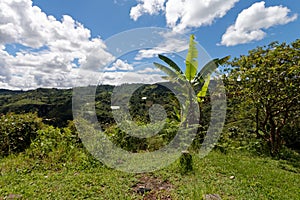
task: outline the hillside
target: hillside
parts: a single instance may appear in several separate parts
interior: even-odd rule
[[[66,125],[68,120],[73,120],[72,107],[72,89],[60,89],[52,88],[54,89],[38,88],[40,89],[25,91],[15,91],[0,89],[0,113],[5,114],[9,112],[20,113],[37,112],[39,116],[43,118],[44,122],[55,126],[62,127]],[[155,103],[163,104],[169,115],[172,115],[172,107],[178,103],[174,99],[172,104],[171,99],[173,99],[172,95],[174,96],[169,89],[161,85],[145,85],[136,90],[130,99],[130,111],[133,116],[133,118],[138,115],[147,117],[147,107],[145,107],[146,102],[150,106]],[[95,101],[96,111],[98,119],[101,124],[113,123],[114,122],[111,111],[111,96],[115,86],[107,85],[101,85],[96,88]],[[137,85],[133,84],[129,84],[121,87],[125,98],[128,93],[125,88],[136,87]],[[141,98],[145,96],[147,97],[147,102]]]

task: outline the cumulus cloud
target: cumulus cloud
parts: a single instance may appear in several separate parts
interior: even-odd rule
[[[200,0],[139,0],[139,2],[136,6],[131,9],[130,15],[132,19],[137,20],[141,15],[146,14],[154,15],[160,12],[164,12],[166,20],[167,25],[173,29],[174,31],[181,32],[185,31],[187,28],[200,27],[205,25],[209,25],[213,23],[215,19],[223,17],[234,5],[238,0]]]
[[[228,11],[233,7],[235,3],[240,0],[205,0],[207,1],[191,0],[182,1],[174,0],[169,0],[166,4],[166,20],[168,25],[177,31],[182,31],[186,29],[186,28],[199,27],[206,25],[211,25],[215,19],[224,17]]]
[[[250,7],[242,11],[238,16],[234,25],[230,26],[222,37],[221,45],[232,46],[234,45],[248,43],[252,41],[257,41],[262,39],[267,35],[262,29],[267,29],[273,26],[279,25],[283,25],[293,21],[297,19],[297,15],[296,14],[289,16],[290,11],[287,7],[279,6],[265,7],[265,2],[261,2],[255,3]]]
[[[133,70],[133,66],[130,64],[128,64],[126,60],[124,61],[120,59],[116,59],[118,60],[114,62],[111,67],[104,69],[107,71],[113,71],[120,70],[124,71]]]
[[[131,8],[130,15],[131,18],[136,21],[139,17],[146,13],[152,15],[157,14],[160,12],[158,11],[164,10],[164,6],[165,0],[138,0],[139,2],[136,6]]]
[[[162,40],[156,47],[148,49],[143,49],[139,51],[135,58],[135,60],[141,60],[147,58],[152,58],[158,55],[158,54],[169,53],[174,53],[183,51],[187,49],[188,49],[189,42],[189,38],[185,37],[182,35],[175,32],[163,32],[160,34]]]
[[[167,81],[163,79],[161,74],[156,73],[150,74],[148,73],[150,72],[145,71],[144,73],[128,72],[105,72],[101,78],[102,82],[101,81],[102,84],[119,85],[126,83],[134,83],[153,84],[159,82],[163,82]]]
[[[81,24],[68,15],[64,15],[60,21],[54,17],[46,14],[37,6],[33,6],[31,0],[0,0],[0,65],[1,69],[0,80],[0,87],[4,87],[12,89],[29,89],[37,87],[59,87],[70,86],[70,83],[74,83],[75,74],[79,70],[74,68],[74,60],[78,60],[78,64],[80,68],[92,71],[97,71],[108,63],[114,60],[114,56],[107,52],[104,42],[99,38],[91,38],[91,32]],[[21,48],[12,53],[7,49],[7,45],[16,45]]]

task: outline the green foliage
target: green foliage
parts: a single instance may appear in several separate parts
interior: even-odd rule
[[[227,56],[220,59],[218,58],[212,60],[205,64],[201,70],[197,74],[198,66],[198,51],[196,47],[196,44],[194,35],[190,35],[190,42],[188,52],[186,59],[186,70],[184,75],[180,68],[175,62],[163,55],[159,55],[159,58],[169,66],[167,66],[154,62],[154,65],[165,73],[170,77],[166,77],[169,81],[173,82],[188,81],[191,85],[195,91],[198,97],[198,102],[202,102],[207,93],[209,83],[211,79],[210,76],[218,67],[224,65],[230,58],[230,56]],[[188,93],[188,91],[182,91],[182,93]],[[205,77],[205,82],[204,80]]]
[[[209,75],[208,75],[203,86],[202,87],[202,88],[197,95],[197,98],[198,102],[203,102],[205,97],[206,97],[206,96],[208,89],[209,84],[211,76]]]
[[[158,84],[154,84],[152,85],[144,85],[138,88],[133,94],[130,99],[129,104],[129,108],[130,116],[133,118],[127,117],[129,118],[125,120],[132,120],[138,123],[145,124],[151,123],[150,119],[149,110],[154,104],[158,104],[162,106],[165,111],[167,115],[166,117],[171,120],[175,118],[176,117],[175,110],[179,105],[178,99],[175,96],[171,90],[167,87],[163,85]],[[144,100],[143,101],[142,97],[146,97],[148,99]]]
[[[107,134],[110,138],[111,141],[116,145],[120,147],[125,150],[129,151],[136,152],[143,150],[145,150],[147,147],[145,138],[139,138],[131,136],[125,132],[121,130],[118,126],[114,125],[106,129],[105,134]]]
[[[169,143],[173,139],[177,132],[179,125],[176,121],[167,121],[161,130],[158,129],[162,126],[158,123],[154,124],[147,124],[149,130],[145,132],[150,132],[154,130],[160,130],[155,136],[144,138],[140,138],[134,137],[128,134],[116,125],[112,125],[105,130],[105,133],[110,139],[114,144],[128,151],[134,152],[149,151],[154,151],[159,149],[163,147]],[[131,130],[134,132],[141,130],[145,130],[145,125],[140,123],[137,127],[133,126]],[[126,124],[126,126],[130,126],[130,124]],[[131,127],[126,127],[127,130]]]
[[[42,127],[42,119],[38,117],[36,113],[19,114],[9,113],[8,114],[0,116],[0,156],[6,156],[10,154],[24,151],[29,146],[31,142],[36,136],[36,131]]]
[[[68,128],[59,129],[61,128],[55,128],[52,126],[48,126],[37,131],[37,137],[33,140],[27,153],[34,157],[42,159],[51,156],[56,156],[57,162],[58,162],[68,158],[67,154],[71,152],[73,149],[77,147],[77,144],[78,138],[76,135],[72,134],[72,131]]]
[[[73,119],[72,106],[72,90],[68,89],[45,89],[39,88],[39,89],[27,91],[20,91],[0,90],[0,113],[4,114],[9,112],[24,113],[36,112],[43,120],[45,124],[51,125],[62,128],[68,125],[68,121]],[[166,109],[168,116],[173,115],[173,104],[169,103],[173,101],[176,105],[176,101],[172,99],[173,97],[169,89],[158,84],[144,85],[136,92],[134,94],[130,100],[130,111],[134,119],[136,115],[147,116],[147,110],[141,106],[150,101],[154,103],[158,102],[163,105]],[[112,103],[118,103],[118,101],[114,102],[111,102],[111,96],[115,86],[107,85],[100,85],[95,88],[96,92],[95,97],[95,108],[97,117],[100,124],[104,127],[114,123],[114,119],[111,110]],[[126,98],[126,88],[135,87],[137,84],[126,84],[126,87],[123,87],[125,96]],[[141,102],[141,97],[146,96],[148,97],[147,102]],[[148,120],[142,119],[142,120],[146,121]]]
[[[255,155],[268,155],[268,152],[269,153],[267,144],[263,139],[259,139],[257,138],[255,133],[252,129],[253,125],[252,123],[248,121],[240,123],[235,123],[225,126],[225,127],[217,145],[216,144],[216,149],[219,149],[221,152],[226,153],[232,150],[236,150],[250,152]]]
[[[182,174],[187,174],[189,172],[193,171],[193,164],[192,155],[188,152],[182,152],[182,154],[179,159],[180,165],[180,170]]]
[[[190,36],[190,41],[189,46],[188,53],[186,57],[186,68],[185,75],[186,79],[190,82],[193,80],[196,75],[198,68],[198,59],[197,61],[198,55],[198,51],[196,47],[195,36],[193,35]]]
[[[224,64],[230,57],[228,56],[221,59],[215,59],[209,62],[204,66],[202,70],[197,73],[198,69],[198,51],[196,47],[195,36],[191,34],[188,52],[185,62],[186,64],[186,69],[184,74],[175,62],[165,56],[159,55],[159,58],[163,61],[168,64],[168,67],[158,63],[154,63],[155,66],[164,72],[168,75],[167,79],[171,82],[178,83],[182,85],[190,84],[188,87],[187,92],[186,89],[181,91],[181,95],[185,96],[185,105],[181,105],[186,108],[183,110],[182,108],[180,115],[177,108],[174,108],[177,117],[181,123],[187,129],[189,129],[188,125],[193,127],[198,125],[195,119],[199,118],[198,114],[195,110],[195,102],[198,102],[200,105],[200,110],[203,105],[202,104],[207,93],[208,88],[211,78],[210,76],[217,67]],[[182,162],[182,168],[189,171],[189,163],[193,162]],[[192,145],[194,149],[198,145],[199,139],[199,134],[197,140],[198,141],[194,141]],[[196,92],[198,98],[194,99],[192,96],[193,92]],[[204,78],[206,79],[204,84]],[[189,89],[190,85],[192,89]]]
[[[299,104],[300,100],[300,48],[299,50],[300,39],[289,45],[284,43],[280,44],[276,42],[264,47],[259,47],[249,52],[248,55],[237,58],[230,62],[229,75],[225,77],[225,81],[228,90],[231,103],[232,106],[237,106],[236,111],[232,114],[238,114],[238,120],[245,119],[249,119],[255,122],[257,138],[262,138],[267,141],[270,147],[270,151],[273,155],[277,154],[284,143],[283,130],[289,123],[293,123],[295,119],[299,118],[300,108]]]
[[[161,70],[169,76],[167,77],[162,77],[172,82],[174,82],[174,80],[181,80],[183,79],[183,75],[181,74],[179,73],[181,72],[175,71],[174,71],[163,65],[158,63],[154,63],[154,64],[157,68]]]
[[[179,74],[183,74],[183,73],[178,65],[173,61],[167,57],[163,55],[158,55],[158,57],[166,63],[175,70],[175,71],[181,73]]]
[[[72,93],[70,89],[62,90],[64,89],[50,89],[38,88],[38,89],[26,91],[10,91],[8,90],[0,91],[0,112],[5,114],[6,113],[12,112],[20,114],[20,113],[24,113],[37,112],[38,116],[43,118],[44,123],[62,127],[66,125],[67,120],[72,120],[72,103],[71,99],[72,97]]]
[[[25,155],[29,157],[29,159],[36,160],[34,166],[36,168],[56,169],[56,170],[64,168],[75,169],[87,169],[95,167],[98,167],[102,164],[97,160],[86,150],[81,141],[75,128],[74,123],[70,120],[68,127],[62,128],[56,128],[52,126],[47,126],[37,131],[37,137],[32,142],[30,146],[26,151]]]

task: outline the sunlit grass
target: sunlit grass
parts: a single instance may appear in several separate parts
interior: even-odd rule
[[[25,199],[133,199],[140,199],[144,196],[135,192],[132,188],[139,182],[139,178],[144,176],[155,177],[162,181],[169,181],[172,185],[172,190],[163,193],[169,195],[173,199],[201,199],[204,194],[218,194],[224,199],[300,199],[300,193],[299,189],[300,181],[300,172],[295,168],[287,164],[282,165],[282,161],[273,160],[270,158],[256,157],[243,153],[234,153],[224,154],[217,152],[211,152],[207,157],[201,159],[194,155],[194,170],[195,171],[183,176],[178,168],[179,163],[177,161],[167,168],[156,172],[144,174],[131,174],[110,169],[98,163],[89,166],[79,159],[75,159],[67,163],[57,163],[44,162],[30,158],[26,155],[12,156],[1,159],[0,194],[0,198],[4,198],[12,194],[20,195]],[[159,196],[161,191],[150,191],[155,195]]]

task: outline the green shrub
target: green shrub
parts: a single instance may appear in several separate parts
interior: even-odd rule
[[[42,121],[37,115],[36,113],[19,114],[10,113],[0,116],[0,156],[6,156],[10,154],[24,151],[28,147],[29,147],[31,142],[36,136],[36,131],[43,126]]]
[[[26,149],[26,155],[33,159],[37,161],[34,165],[34,168],[41,166],[46,169],[54,169],[58,170],[66,167],[69,168],[84,169],[94,167],[102,164],[92,156],[86,149],[82,143],[79,137],[75,127],[73,121],[69,121],[68,127],[62,128],[55,127],[51,126],[45,126],[41,129],[37,131],[37,135],[35,139],[31,142],[30,148]]]
[[[183,174],[185,174],[189,172],[193,171],[193,160],[192,156],[188,151],[184,151],[183,153],[182,151],[182,154],[179,159],[180,164],[179,169],[180,167],[180,172]]]
[[[68,128],[55,128],[52,126],[47,126],[42,129],[37,131],[37,136],[32,142],[28,151],[28,152],[31,156],[43,159],[44,158],[51,156],[56,156],[58,160],[66,158],[69,153],[76,147],[78,138],[77,137],[77,136],[72,134],[72,131]]]
[[[112,142],[119,147],[124,149],[125,150],[133,152],[146,151],[154,151],[159,149],[163,147],[169,143],[174,137],[177,133],[178,127],[178,123],[173,121],[167,121],[164,125],[162,129],[160,131],[160,124],[147,124],[148,128],[143,131],[151,131],[157,130],[159,131],[155,136],[143,138],[134,137],[129,134],[125,132],[119,127],[117,125],[113,125],[109,127],[105,130],[105,134],[109,137]],[[130,130],[134,131],[132,125],[132,128],[130,127],[126,129]],[[139,124],[140,127],[145,127],[145,124]],[[140,130],[136,130],[136,132],[138,131]]]
[[[256,154],[261,155],[261,154],[268,155],[269,155],[269,151],[267,143],[263,139],[259,138],[257,138],[257,136],[254,131],[254,130],[244,128],[240,128],[240,126],[233,126],[235,125],[225,128],[216,146],[216,149],[220,150],[221,152],[225,153],[229,150],[242,150]]]
[[[125,150],[135,152],[142,150],[144,150],[147,148],[146,139],[144,138],[139,138],[131,136],[123,131],[116,125],[113,125],[106,129],[105,134],[108,135],[108,136],[113,143],[119,147],[124,149]]]

